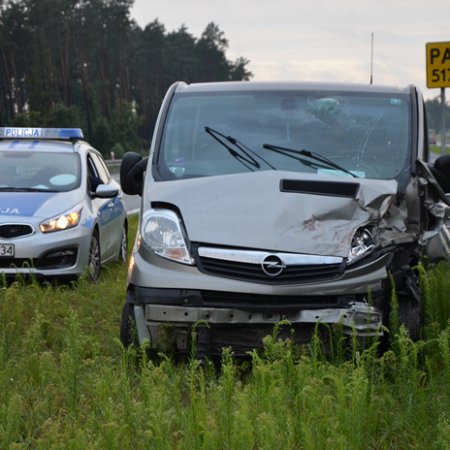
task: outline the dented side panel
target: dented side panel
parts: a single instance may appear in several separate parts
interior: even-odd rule
[[[446,194],[445,194],[426,163],[422,161],[417,161],[419,177],[419,196],[421,204],[421,229],[420,244],[424,246],[426,251],[426,255],[432,260],[443,259],[450,259],[450,233],[447,225],[450,214],[450,201]]]

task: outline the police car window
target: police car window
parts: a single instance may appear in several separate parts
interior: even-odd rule
[[[99,177],[102,181],[102,183],[106,184],[109,182],[110,176],[109,172],[106,166],[98,155],[94,153],[91,154],[91,155],[96,168]]]
[[[80,160],[77,154],[37,151],[32,152],[24,151],[5,150],[0,152],[0,189],[30,189],[28,190],[59,192],[68,191],[79,187],[80,183]]]
[[[95,191],[98,185],[102,183],[102,181],[100,177],[96,167],[90,154],[87,158],[88,176],[88,180],[89,188],[91,191]]]

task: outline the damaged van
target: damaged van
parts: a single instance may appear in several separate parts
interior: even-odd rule
[[[121,167],[121,183],[124,193],[142,195],[139,227],[129,267],[127,296],[121,320],[121,338],[125,345],[132,343],[134,329],[140,343],[147,341],[152,349],[189,352],[194,331],[198,350],[205,354],[219,354],[223,346],[231,346],[237,355],[262,346],[262,340],[281,319],[289,321],[295,342],[307,342],[316,324],[340,324],[347,333],[362,336],[380,336],[388,319],[392,289],[396,289],[399,305],[399,320],[407,327],[412,337],[418,337],[421,321],[421,298],[415,266],[425,257],[429,262],[449,257],[450,237],[445,225],[449,212],[450,156],[442,156],[430,165],[424,103],[418,88],[344,84],[235,82],[192,84],[177,82],[168,89],[157,120],[148,159],[131,152],[124,156]]]

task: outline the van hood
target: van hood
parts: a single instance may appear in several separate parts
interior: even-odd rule
[[[150,183],[144,195],[144,205],[158,207],[168,203],[179,210],[190,241],[211,245],[258,249],[276,252],[289,252],[347,257],[349,253],[353,236],[357,228],[365,224],[379,221],[393,204],[397,189],[397,182],[393,180],[377,180],[340,177],[322,174],[299,174],[282,171],[258,172]],[[404,227],[403,220],[397,220],[399,226]]]

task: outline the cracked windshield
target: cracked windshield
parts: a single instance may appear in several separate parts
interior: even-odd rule
[[[175,96],[162,138],[158,159],[158,170],[164,179],[186,178],[229,174],[265,170],[279,170],[295,172],[319,173],[350,177],[400,180],[410,167],[409,151],[410,143],[410,106],[408,96],[400,95],[363,94],[308,91],[304,93],[275,91],[258,93],[236,92],[201,94],[179,94]]]

